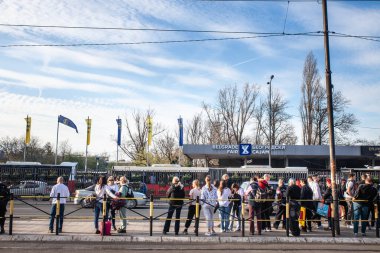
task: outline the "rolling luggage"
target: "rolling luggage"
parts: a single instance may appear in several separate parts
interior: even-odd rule
[[[112,225],[111,221],[105,221],[107,222],[102,223],[104,222],[100,222],[100,235],[102,236],[110,236],[111,234],[111,225]],[[103,235],[103,223],[105,226],[105,234]]]

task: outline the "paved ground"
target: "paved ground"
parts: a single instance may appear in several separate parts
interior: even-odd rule
[[[49,242],[41,243],[19,242],[2,242],[0,245],[0,252],[14,253],[19,252],[38,253],[53,252],[58,253],[70,251],[72,253],[86,253],[101,252],[105,253],[118,252],[137,252],[141,253],[150,252],[166,252],[164,253],[176,252],[187,253],[214,252],[230,250],[236,252],[255,252],[259,253],[282,252],[300,252],[317,253],[358,252],[362,253],[373,252],[379,252],[379,245],[375,245],[329,244],[325,245],[321,244],[250,244],[246,243],[234,244],[207,244],[203,243],[193,244],[176,244],[175,246],[171,243],[154,244],[144,243],[105,243],[83,242],[74,244],[65,242]]]

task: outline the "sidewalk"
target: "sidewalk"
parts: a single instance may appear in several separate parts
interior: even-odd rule
[[[217,236],[208,237],[204,235],[206,230],[204,222],[200,222],[199,236],[197,238],[193,232],[193,225],[189,230],[189,235],[182,235],[183,223],[181,223],[180,236],[175,236],[173,231],[174,223],[172,222],[171,229],[168,235],[162,236],[163,221],[154,221],[153,226],[153,236],[149,235],[149,221],[129,221],[127,229],[127,234],[119,234],[112,230],[112,235],[103,237],[94,233],[95,231],[93,222],[89,217],[88,220],[65,219],[63,227],[63,233],[57,236],[53,234],[48,233],[48,219],[14,220],[13,235],[0,235],[0,241],[70,241],[74,242],[85,241],[89,242],[108,241],[142,242],[153,243],[165,243],[169,242],[184,243],[292,243],[337,244],[380,244],[380,238],[375,238],[375,230],[367,231],[367,237],[361,237],[360,232],[358,237],[353,237],[353,232],[344,227],[341,228],[341,235],[334,238],[331,237],[331,231],[317,230],[310,233],[304,233],[299,237],[286,237],[286,230],[278,230],[271,232],[265,232],[261,235],[249,236],[249,223],[246,224],[246,232],[245,237],[241,237],[241,232],[225,233],[220,233],[216,227]],[[6,232],[9,232],[7,227]]]

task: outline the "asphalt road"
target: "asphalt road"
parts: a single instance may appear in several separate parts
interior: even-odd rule
[[[323,245],[309,244],[249,244],[245,243],[241,244],[198,244],[194,245],[186,244],[162,244],[136,243],[98,242],[100,243],[88,242],[78,242],[74,244],[66,242],[10,242],[3,241],[0,245],[0,252],[14,253],[16,252],[41,253],[50,252],[59,253],[63,252],[80,253],[87,253],[100,252],[104,253],[127,252],[163,252],[168,253],[173,252],[190,253],[211,252],[231,250],[235,252],[255,252],[259,253],[282,252],[298,252],[319,253],[356,252],[360,253],[369,252],[380,252],[380,245],[362,245],[340,244],[327,244]]]

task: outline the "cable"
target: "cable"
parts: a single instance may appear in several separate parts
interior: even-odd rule
[[[286,13],[285,20],[284,19],[283,33],[285,33],[286,24],[287,20],[288,13],[290,1],[288,1]]]
[[[195,39],[181,40],[154,41],[129,42],[124,42],[102,43],[86,43],[64,44],[16,44],[0,45],[0,48],[19,47],[69,47],[92,46],[104,46],[127,45],[131,45],[154,44],[158,44],[181,43],[198,42],[215,41],[238,40],[246,39],[263,38],[271,37],[290,36],[310,35],[315,36],[323,36],[321,35],[315,34],[319,32],[311,32],[307,33],[296,33],[292,34],[286,33],[287,34],[280,33],[276,33],[264,35],[252,36],[238,37],[216,38]]]

